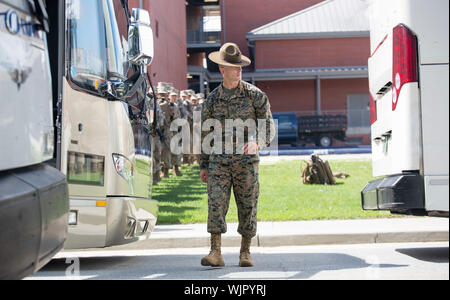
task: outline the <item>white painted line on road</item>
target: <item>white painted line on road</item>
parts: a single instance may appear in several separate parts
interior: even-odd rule
[[[261,271],[255,271],[253,272],[237,272],[231,273],[221,276],[220,277],[220,278],[227,279],[251,279],[255,278],[262,279],[287,279],[295,276],[301,272],[293,272]]]
[[[159,277],[162,277],[168,275],[165,273],[161,273],[163,274],[154,274],[147,276],[143,277],[143,279],[155,279]]]
[[[24,280],[85,280],[97,277],[97,275],[90,275],[88,276],[32,276],[24,278]]]

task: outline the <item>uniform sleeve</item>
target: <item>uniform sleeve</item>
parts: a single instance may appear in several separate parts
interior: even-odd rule
[[[203,103],[202,108],[201,114],[202,124],[207,120],[212,118],[212,102],[211,97],[208,97],[206,101]],[[209,161],[209,154],[205,154],[203,151],[203,147],[201,147],[201,153],[199,156],[199,160],[200,168],[201,170],[208,169]],[[201,141],[203,142],[204,138],[209,134],[209,131],[203,131],[202,129],[201,134]]]
[[[157,110],[156,108],[157,114],[157,121],[158,129],[162,129],[164,127],[165,117],[164,113],[161,109],[158,103],[157,104]]]
[[[175,103],[174,110],[174,120],[182,118],[182,115],[180,107],[176,104]]]
[[[270,107],[270,103],[268,98],[266,94],[260,91],[256,96],[254,100],[254,106],[256,114],[258,125],[257,137],[258,145],[260,150],[265,148],[269,146],[276,134],[275,127]],[[261,129],[260,126],[264,125],[259,123],[262,122],[266,124]],[[262,133],[264,136],[259,137]]]

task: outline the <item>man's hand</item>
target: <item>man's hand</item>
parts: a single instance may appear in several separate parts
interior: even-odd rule
[[[208,171],[207,169],[202,169],[200,172],[200,176],[201,180],[203,183],[207,183]]]
[[[250,142],[246,144],[243,149],[245,154],[248,155],[248,154],[253,155],[258,153],[258,144],[255,142]]]

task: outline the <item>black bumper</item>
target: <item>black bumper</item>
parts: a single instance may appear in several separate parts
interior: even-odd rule
[[[68,195],[68,189],[65,176],[57,170],[44,164],[12,171],[0,172],[0,279],[19,279],[32,274],[48,262],[63,246],[67,235],[69,202]]]
[[[368,183],[361,192],[362,208],[365,210],[389,210],[394,213],[417,214],[422,214],[425,212],[424,189],[424,181],[421,175],[413,173],[409,173],[385,177]]]

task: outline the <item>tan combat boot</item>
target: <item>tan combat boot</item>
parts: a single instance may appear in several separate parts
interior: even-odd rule
[[[160,176],[160,172],[158,171],[154,173],[153,176],[153,185],[157,185],[161,179]]]
[[[179,169],[179,166],[175,166],[174,171],[176,176],[180,177],[183,176],[183,175]]]
[[[239,266],[242,267],[253,267],[254,265],[253,261],[250,255],[250,252],[251,238],[242,237],[241,244],[240,254],[239,261]]]
[[[224,262],[223,257],[221,253],[221,233],[212,233],[211,236],[211,249],[210,254],[202,258],[201,263],[202,266],[224,266]]]
[[[169,178],[169,169],[167,168],[163,168],[163,175],[164,173],[163,177],[165,178]]]

